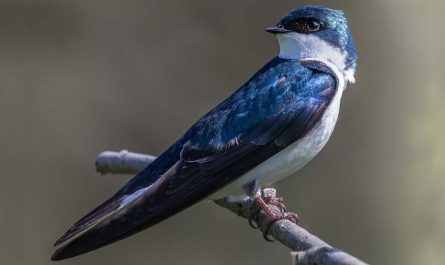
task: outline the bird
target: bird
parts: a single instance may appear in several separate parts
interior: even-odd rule
[[[75,223],[55,244],[58,248],[51,259],[61,260],[80,255],[113,243],[153,226],[201,201],[225,198],[234,201],[247,197],[252,198],[267,215],[271,222],[285,218],[297,222],[297,215],[285,212],[277,215],[270,210],[261,189],[296,172],[304,166],[320,152],[330,138],[338,118],[341,99],[348,84],[353,83],[358,58],[352,36],[343,11],[320,6],[302,6],[288,12],[274,26],[264,29],[276,37],[279,45],[279,53],[261,68],[236,91],[192,125],[182,136],[156,159],[107,200]]]

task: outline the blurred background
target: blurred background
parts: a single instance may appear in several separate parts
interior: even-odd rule
[[[445,264],[445,140],[444,136],[445,93],[443,13],[445,2],[440,0],[312,1],[206,1],[202,0],[52,1],[0,0],[0,142],[0,264],[51,264],[52,243],[75,221],[116,191],[129,180],[130,176],[99,176],[94,169],[95,155],[104,150],[128,150],[158,155],[179,137],[195,121],[234,91],[265,63],[277,54],[278,46],[273,36],[264,32],[264,28],[275,23],[286,11],[304,4],[316,4],[344,10],[349,20],[359,55],[357,82],[345,92],[338,124],[332,138],[320,155],[301,171],[275,185],[290,209],[299,213],[302,226],[331,244],[373,264]],[[289,250],[278,243],[266,243],[258,231],[248,228],[247,221],[211,203],[201,203],[157,226],[128,239],[91,253],[65,261],[60,264],[272,264],[289,264]]]

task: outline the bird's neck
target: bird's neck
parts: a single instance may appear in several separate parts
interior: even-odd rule
[[[286,59],[295,59],[299,60],[309,58],[319,58],[327,60],[333,63],[344,76],[345,80],[354,83],[354,71],[351,69],[346,69],[346,63],[345,63],[347,54],[341,52],[341,50],[316,36],[308,34],[294,33],[290,33],[286,34],[276,34],[280,47],[279,57]]]

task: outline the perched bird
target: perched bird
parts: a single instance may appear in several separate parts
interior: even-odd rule
[[[85,253],[120,240],[154,225],[202,200],[228,197],[234,200],[247,195],[254,199],[269,217],[270,221],[286,218],[296,221],[296,215],[284,212],[277,217],[268,208],[267,199],[262,196],[261,188],[293,173],[300,169],[319,153],[331,135],[337,120],[342,94],[348,83],[354,82],[357,55],[347,22],[342,11],[315,6],[304,6],[289,12],[274,26],[265,30],[274,34],[278,40],[280,48],[279,55],[271,60],[233,94],[196,122],[182,137],[109,199],[74,224],[55,244],[63,244],[53,255],[52,260],[61,260]]]

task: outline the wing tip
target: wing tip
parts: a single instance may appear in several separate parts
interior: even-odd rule
[[[76,256],[81,254],[79,253],[74,253],[71,245],[72,241],[66,241],[71,238],[66,232],[63,236],[56,240],[53,246],[59,246],[53,254],[50,260],[53,261],[58,261],[70,258]],[[67,243],[61,246],[60,245],[63,243]]]
[[[67,240],[68,239],[63,239],[63,241],[60,237],[60,239],[56,240],[53,244],[54,247],[58,247],[59,246]]]
[[[69,229],[59,238],[54,242],[53,246],[56,246],[61,245],[61,244],[66,242],[72,238],[83,232],[88,227],[84,227],[76,229],[72,229],[75,228],[75,225],[74,225]],[[91,227],[91,224],[90,225]]]
[[[50,259],[52,261],[58,261],[63,260],[62,256],[61,258],[58,251],[56,251],[52,256]]]
[[[57,239],[53,244],[53,246],[57,246],[61,244],[67,240],[68,238],[67,239],[66,234],[64,234],[64,235]]]
[[[63,250],[66,248],[62,247],[58,249],[57,249],[51,257],[50,261],[60,261],[72,257],[76,255],[71,255],[66,251]]]
[[[69,244],[68,244],[57,249],[51,257],[50,260],[53,261],[59,261],[71,258],[76,256],[81,255],[90,251],[91,250],[83,250]]]
[[[88,233],[72,238],[68,238],[70,241],[63,240],[59,242],[59,240],[54,244],[59,244],[65,241],[65,244],[61,245],[53,254],[50,259],[53,261],[58,261],[78,256],[91,251],[101,247],[105,244],[95,244],[95,241],[90,237]]]

